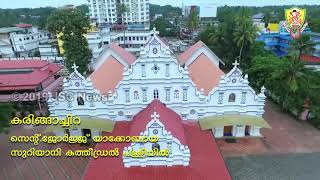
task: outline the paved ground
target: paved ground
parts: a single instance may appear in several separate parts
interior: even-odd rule
[[[256,155],[236,157],[227,157],[225,160],[228,167],[231,175],[234,180],[318,180],[320,177],[319,167],[320,163],[320,153],[309,153],[307,154],[291,154],[269,155]]]
[[[223,139],[218,139],[217,142],[222,153],[224,157],[245,155],[254,154],[276,154],[299,153],[305,153],[320,152],[320,131],[312,126],[308,123],[297,120],[293,117],[286,113],[282,112],[278,106],[268,100],[266,103],[265,110],[264,119],[271,125],[272,129],[262,129],[262,134],[265,138],[254,138],[238,139],[236,143],[228,143]]]

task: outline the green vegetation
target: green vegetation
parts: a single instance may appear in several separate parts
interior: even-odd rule
[[[187,26],[190,31],[191,29],[191,32],[193,32],[198,28],[199,24],[199,16],[198,16],[196,11],[192,11],[188,20],[187,21]]]
[[[8,132],[8,130],[10,126],[10,121],[12,117],[14,112],[15,112],[15,110],[12,104],[8,103],[0,103],[0,133],[7,132]]]
[[[149,8],[150,10],[150,17],[154,17],[155,14],[162,14],[164,18],[171,18],[175,17],[180,16],[182,15],[182,11],[180,7],[173,7],[169,5],[163,6],[158,5],[150,4]]]
[[[79,67],[78,71],[84,75],[88,68],[89,61],[92,57],[92,54],[88,46],[88,43],[86,39],[85,35],[90,27],[89,21],[82,11],[76,10],[56,10],[49,16],[47,24],[47,28],[50,32],[54,34],[58,34],[62,33],[61,40],[63,40],[63,47],[65,51],[64,56],[65,54],[66,60],[66,65],[69,71],[72,72],[72,66],[75,62]]]
[[[176,36],[179,32],[179,30],[175,27],[177,26],[175,26],[168,21],[166,20],[162,17],[160,18],[159,18],[155,20],[151,21],[150,25],[150,29],[153,29],[151,28],[156,27],[157,31],[159,31],[160,35],[163,36]]]

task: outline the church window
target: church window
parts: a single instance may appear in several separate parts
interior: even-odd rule
[[[218,104],[222,104],[223,102],[223,97],[224,93],[222,92],[220,92],[219,95],[218,100]]]
[[[145,89],[142,90],[143,102],[147,102],[147,90]]]
[[[160,69],[157,65],[158,64],[155,64],[152,69],[153,70],[156,75],[157,73]]]
[[[241,103],[241,104],[245,104],[246,102],[246,98],[247,92],[242,92]]]
[[[154,129],[153,132],[153,134],[157,135],[158,134],[158,130],[156,129]]]
[[[232,83],[236,83],[236,79],[232,79]]]
[[[118,114],[118,116],[123,116],[124,115],[123,111],[119,111]]]
[[[190,114],[195,114],[196,112],[193,108],[190,112]]]
[[[129,90],[125,90],[125,94],[126,102],[130,102],[130,97]]]
[[[77,81],[75,84],[76,87],[79,87],[80,85],[79,81],[78,83]]]
[[[152,150],[158,149],[159,151],[160,149],[160,145],[158,143],[154,143],[153,145],[152,143]]]
[[[183,89],[183,101],[187,101],[187,89]]]
[[[142,73],[142,77],[146,77],[145,64],[142,64],[141,66],[142,70],[141,68]]]
[[[170,89],[166,89],[166,101],[170,101]]]
[[[165,76],[168,77],[170,76],[169,71],[170,73],[169,69],[170,71],[169,66],[169,64],[166,64],[166,72]]]
[[[139,99],[139,95],[138,91],[134,91],[134,99],[137,100]]]
[[[84,105],[84,101],[82,97],[78,97],[77,100],[77,102],[79,106],[83,106]]]
[[[174,98],[178,99],[179,97],[179,92],[180,91],[176,90],[174,92]]]
[[[158,52],[157,48],[153,48],[153,54],[157,54],[157,50]]]
[[[236,95],[233,93],[232,92],[229,96],[228,102],[235,102]]]
[[[159,94],[158,90],[154,90],[154,99],[158,99],[159,98]]]

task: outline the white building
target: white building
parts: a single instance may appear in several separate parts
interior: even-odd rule
[[[122,20],[127,24],[142,24],[149,25],[149,0],[88,0],[89,5],[89,11],[90,17],[96,19],[99,24],[103,23],[114,24],[120,21],[121,19],[121,15],[117,11],[117,5],[120,4],[124,4],[127,8],[128,10],[129,11],[123,14],[123,18]]]
[[[7,28],[0,28],[1,40],[2,45],[0,50],[4,55],[4,57],[14,57],[16,56],[21,57],[30,57],[39,49],[39,45],[40,43],[44,43],[48,41],[48,33],[46,32],[40,31],[35,27],[29,24],[18,24],[17,27]],[[13,51],[10,51],[12,47]],[[11,48],[8,47],[11,46]]]
[[[201,41],[191,47],[178,58],[174,57],[170,48],[158,36],[154,28],[151,38],[141,51],[139,58],[135,60],[130,56],[120,56],[116,53],[110,53],[96,62],[95,71],[87,78],[83,77],[74,66],[74,71],[69,78],[64,80],[64,89],[57,99],[49,97],[48,104],[51,116],[65,117],[69,113],[79,116],[100,118],[116,121],[131,121],[133,117],[155,99],[159,100],[172,110],[181,116],[184,121],[197,120],[201,123],[208,122],[201,129],[212,129],[215,137],[232,136],[238,137],[249,136],[261,136],[260,127],[269,127],[262,119],[265,101],[264,88],[261,89],[261,93],[257,94],[249,85],[248,76],[242,76],[241,70],[237,68],[238,63],[234,63],[234,68],[226,75],[219,68],[220,59],[206,46]],[[63,101],[65,95],[71,93],[73,98]],[[225,118],[229,121],[224,122]]]

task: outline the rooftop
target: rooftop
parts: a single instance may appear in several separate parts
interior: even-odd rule
[[[22,29],[18,27],[3,27],[5,28],[0,28],[0,34],[3,34],[13,32],[21,31]]]

